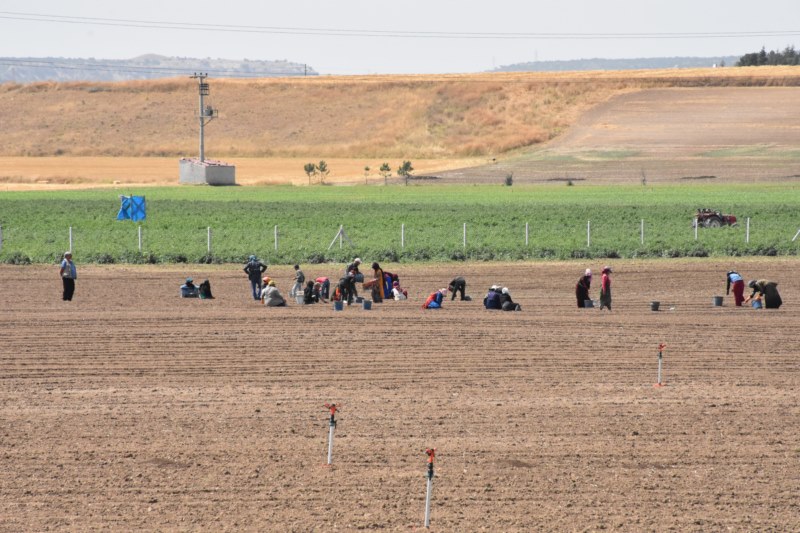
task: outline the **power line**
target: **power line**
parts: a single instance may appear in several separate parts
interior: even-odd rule
[[[641,40],[664,39],[709,39],[755,37],[783,37],[800,35],[800,30],[776,30],[721,32],[658,32],[636,33],[556,33],[544,32],[528,33],[506,32],[460,32],[338,29],[334,28],[288,27],[209,24],[164,21],[67,16],[33,13],[0,11],[0,19],[71,24],[190,31],[208,31],[238,33],[333,36],[346,37],[450,39],[543,40]]]

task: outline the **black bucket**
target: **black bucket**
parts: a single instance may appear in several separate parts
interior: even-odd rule
[[[713,305],[716,306],[722,306],[723,304],[723,297],[721,296],[714,296],[713,299]]]
[[[657,311],[659,310],[660,302],[658,301],[651,301],[650,305],[651,311]]]

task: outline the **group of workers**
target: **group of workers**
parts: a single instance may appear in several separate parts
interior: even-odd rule
[[[592,273],[591,269],[587,268],[576,284],[575,291],[578,308],[594,307],[594,302],[590,297],[590,293],[592,278]],[[601,284],[599,300],[601,310],[606,308],[611,312],[611,281],[610,274],[614,271],[608,266],[603,266],[601,273]]]
[[[748,286],[752,291],[750,295],[746,298],[744,296],[744,279],[737,271],[728,271],[726,275],[726,295],[733,291],[735,306],[740,307],[752,302],[752,307],[756,309],[764,308],[771,309],[777,309],[783,304],[782,299],[777,289],[777,282],[771,281],[766,279],[750,280]]]
[[[298,265],[294,265],[295,279],[288,296],[296,298],[304,304],[327,303],[329,299],[350,305],[359,298],[356,283],[362,283],[365,290],[369,290],[373,302],[379,303],[385,299],[404,300],[408,299],[408,291],[400,286],[398,276],[383,270],[378,262],[372,262],[372,278],[365,281],[365,275],[360,272],[361,258],[356,258],[347,267],[330,295],[330,278],[323,276],[306,282],[304,273]],[[751,302],[753,308],[778,309],[783,303],[775,282],[767,279],[752,279],[747,285],[752,291],[748,298],[744,297],[744,279],[738,272],[731,270],[726,273],[726,295],[733,291],[735,306],[740,307]],[[274,280],[264,274],[269,267],[252,254],[243,269],[250,282],[253,299],[269,307],[286,307],[286,300],[281,294]],[[453,301],[459,294],[462,301],[471,301],[466,292],[466,279],[459,276],[451,280],[447,288],[436,290],[429,295],[422,307],[426,309],[441,309],[445,295],[450,293]],[[484,307],[489,310],[521,311],[521,306],[513,301],[507,287],[492,285],[483,300]],[[62,300],[70,301],[74,294],[77,271],[71,252],[66,251],[60,263],[59,274],[63,284]],[[578,308],[593,307],[594,303],[590,296],[592,270],[587,268],[576,284],[575,293]],[[191,278],[187,278],[180,288],[181,298],[213,299],[209,280],[204,280],[198,287]],[[600,309],[611,309],[611,267],[605,266],[601,270]]]

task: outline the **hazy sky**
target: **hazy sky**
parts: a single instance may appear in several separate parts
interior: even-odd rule
[[[567,0],[557,1],[471,0],[269,1],[139,0],[135,2],[112,0],[0,0],[0,55],[7,57],[63,57],[107,59],[125,59],[148,53],[183,57],[278,60],[306,63],[322,74],[477,72],[520,62],[601,57],[620,58],[683,56],[738,56],[761,48],[780,49],[795,43],[800,49],[800,0],[776,0],[761,3],[750,0]]]

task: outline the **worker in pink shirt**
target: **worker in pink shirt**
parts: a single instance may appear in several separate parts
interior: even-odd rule
[[[613,272],[610,266],[604,266],[602,270],[600,298],[600,311],[606,306],[610,312],[611,310],[611,281],[609,275]]]

